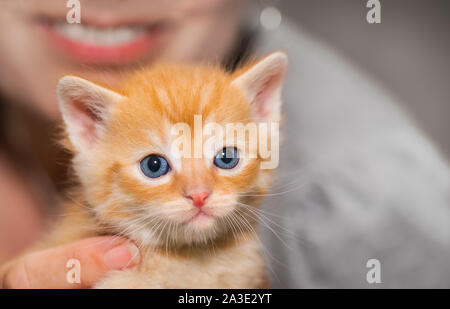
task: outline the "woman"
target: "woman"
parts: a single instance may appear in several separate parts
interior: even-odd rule
[[[430,286],[448,286],[449,227],[448,218],[449,167],[430,144],[393,103],[383,90],[332,52],[303,33],[293,31],[286,21],[276,30],[254,29],[244,1],[235,0],[163,1],[126,0],[112,4],[105,0],[85,1],[81,9],[81,25],[67,24],[65,3],[57,0],[23,2],[7,0],[0,11],[0,89],[2,96],[2,143],[0,156],[0,261],[10,260],[0,270],[1,286],[15,288],[25,287],[58,288],[90,287],[110,269],[119,269],[137,264],[139,259],[130,260],[135,246],[124,238],[109,243],[90,239],[16,258],[16,254],[40,237],[45,230],[45,220],[58,205],[60,192],[69,184],[64,167],[68,158],[53,144],[55,124],[59,118],[54,89],[58,78],[68,72],[115,86],[125,72],[141,64],[160,60],[221,62],[230,68],[247,54],[261,54],[283,48],[289,53],[290,65],[285,91],[285,145],[282,151],[279,182],[274,197],[265,204],[267,212],[277,214],[270,220],[295,236],[285,236],[283,243],[267,229],[261,230],[272,271],[272,285],[276,287],[368,287],[366,263],[370,259],[378,259],[389,272],[382,275],[385,287],[422,286],[424,281],[409,278],[422,278],[425,272]],[[69,284],[66,279],[66,260],[72,257],[79,259],[82,265],[81,284]],[[406,261],[406,266],[397,262],[396,257]]]

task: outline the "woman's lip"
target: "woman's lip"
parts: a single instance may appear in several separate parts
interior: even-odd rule
[[[155,48],[158,44],[162,37],[164,32],[164,27],[149,27],[146,34],[128,42],[122,44],[112,45],[105,45],[94,43],[78,41],[67,37],[57,31],[52,24],[46,23],[38,23],[39,28],[48,39],[48,41],[64,54],[78,61],[89,64],[108,65],[119,65],[124,64],[138,60],[144,56],[151,49]]]

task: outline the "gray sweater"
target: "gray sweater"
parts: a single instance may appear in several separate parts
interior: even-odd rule
[[[279,170],[273,191],[263,206],[267,226],[262,224],[260,234],[265,247],[272,287],[310,288],[315,287],[327,288],[368,287],[395,288],[422,287],[450,287],[450,172],[448,164],[429,140],[421,133],[392,96],[362,72],[331,49],[306,33],[294,30],[284,19],[278,30],[263,32],[257,44],[257,54],[261,55],[280,49],[287,51],[289,59],[289,68],[283,91],[284,134]],[[380,277],[382,283],[369,283],[366,276],[373,278],[374,270]],[[379,264],[366,264],[373,259],[379,260]]]

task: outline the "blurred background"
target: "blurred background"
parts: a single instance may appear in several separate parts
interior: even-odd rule
[[[342,0],[338,1],[322,0],[276,0],[274,1],[260,1],[260,5],[273,5],[279,7],[283,15],[287,16],[299,26],[333,47],[342,55],[362,68],[401,101],[412,114],[425,132],[434,139],[440,149],[450,158],[450,84],[450,0],[381,0],[381,24],[368,24],[365,20],[367,11],[366,0]]]

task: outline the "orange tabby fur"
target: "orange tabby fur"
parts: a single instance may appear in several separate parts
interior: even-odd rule
[[[65,214],[46,241],[45,246],[60,244],[86,237],[107,234],[118,234],[130,237],[141,249],[141,265],[135,269],[111,272],[107,277],[97,284],[96,288],[258,288],[266,286],[265,266],[260,245],[254,232],[256,225],[255,217],[247,207],[257,208],[261,196],[269,190],[272,171],[260,169],[261,157],[248,159],[240,171],[230,175],[222,175],[204,158],[182,158],[177,162],[169,161],[173,170],[162,180],[146,180],[137,170],[137,162],[150,153],[165,154],[173,140],[169,133],[173,123],[184,122],[193,129],[194,115],[202,115],[203,122],[212,121],[221,124],[259,121],[256,95],[267,91],[275,109],[279,109],[279,93],[272,90],[279,89],[286,64],[285,54],[277,52],[233,74],[227,73],[217,67],[193,65],[159,65],[139,71],[126,80],[122,87],[113,91],[97,86],[92,87],[75,77],[61,80],[58,90],[61,107],[66,124],[67,134],[63,144],[74,153],[73,167],[80,184],[66,206]],[[210,228],[187,227],[186,219],[195,209],[183,196],[185,191],[206,188],[211,191],[205,206],[218,218]],[[112,101],[99,106],[107,111],[100,112],[89,105],[103,100]],[[136,224],[143,214],[150,216],[147,222]],[[149,232],[159,223],[159,237]],[[236,79],[246,74],[250,76],[235,83]],[[253,95],[244,87],[253,87]],[[277,121],[280,119],[265,119],[262,121]],[[246,73],[253,70],[253,75]]]

